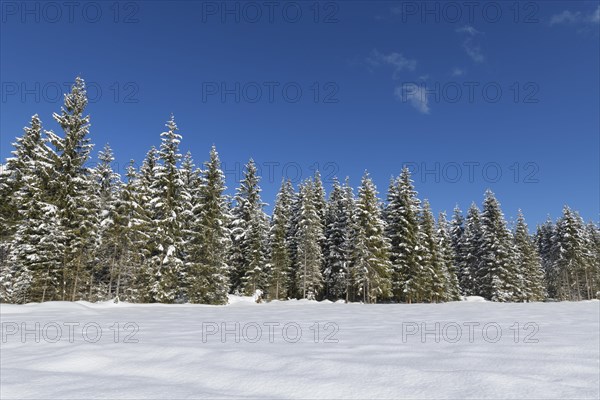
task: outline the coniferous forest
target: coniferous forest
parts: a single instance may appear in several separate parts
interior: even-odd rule
[[[586,222],[566,205],[558,221],[548,220],[531,234],[523,215],[519,212],[514,229],[509,228],[495,195],[488,189],[481,207],[473,203],[465,213],[456,207],[451,215],[433,215],[428,201],[419,199],[407,168],[389,183],[386,195],[381,197],[367,172],[356,190],[346,182],[335,182],[327,195],[319,173],[295,187],[288,181],[283,181],[270,217],[265,211],[255,162],[249,161],[233,198],[225,195],[225,181],[217,151],[213,146],[202,165],[197,165],[190,154],[179,154],[180,135],[174,117],[169,118],[158,148],[151,147],[138,170],[132,162],[122,177],[110,167],[115,159],[108,144],[98,153],[98,165],[88,168],[93,146],[89,137],[90,118],[86,113],[87,98],[84,80],[77,78],[60,112],[53,115],[63,132],[44,131],[40,118],[35,114],[14,145],[13,156],[3,163],[0,178],[0,301],[18,303],[64,300],[103,301],[113,299],[135,302],[226,304],[229,293],[252,295],[261,290],[266,300],[296,298],[405,303],[454,301],[464,296],[479,296],[497,302],[523,302],[553,300],[580,300],[600,298],[600,229],[597,223]]]

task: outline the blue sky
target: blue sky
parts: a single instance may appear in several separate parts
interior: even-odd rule
[[[81,2],[72,9],[60,2],[2,2],[0,65],[2,87],[0,156],[8,157],[12,143],[35,112],[41,116],[45,128],[60,131],[50,116],[62,106],[60,92],[80,73],[90,86],[91,137],[98,151],[108,141],[114,149],[121,172],[132,157],[139,163],[150,146],[159,144],[165,122],[173,112],[183,136],[182,151],[190,150],[198,164],[205,160],[213,143],[219,150],[232,189],[244,163],[252,156],[263,170],[263,199],[271,204],[283,175],[296,180],[310,176],[317,166],[325,178],[349,176],[356,187],[367,168],[384,197],[390,176],[398,174],[405,163],[410,165],[420,197],[429,199],[435,211],[451,211],[457,202],[464,211],[473,200],[481,204],[485,188],[491,188],[502,203],[505,214],[511,219],[521,207],[530,225],[559,216],[564,203],[580,211],[586,220],[599,218],[600,125],[599,6],[598,1],[483,2],[471,9],[468,2],[361,1],[327,2],[299,1],[286,3],[185,1]]]

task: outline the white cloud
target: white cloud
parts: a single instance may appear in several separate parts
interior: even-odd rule
[[[401,53],[393,52],[389,54],[381,54],[378,50],[374,49],[369,57],[367,57],[367,63],[374,67],[377,67],[383,65],[388,65],[393,67],[393,78],[398,80],[400,72],[404,70],[414,71],[416,68],[416,60],[405,58]]]
[[[569,10],[565,10],[558,14],[553,15],[550,19],[549,25],[563,25],[584,24],[589,23],[596,24],[600,23],[600,5],[595,10],[588,14],[584,13],[580,11],[573,12]]]
[[[372,67],[391,66],[393,70],[392,76],[394,80],[400,79],[401,72],[406,71],[416,71],[417,60],[405,58],[403,54],[395,52],[384,54],[375,49],[365,61]],[[415,109],[424,114],[429,114],[430,110],[428,104],[426,88],[424,84],[419,86],[415,83],[406,83],[394,89],[394,95],[404,103],[409,102]],[[424,81],[428,79],[429,75],[423,75],[418,78],[419,81]]]
[[[466,25],[462,27],[457,29],[456,32],[461,33],[465,33],[466,36],[463,42],[463,48],[469,57],[474,61],[478,63],[484,62],[485,58],[482,52],[481,47],[479,43],[478,38],[483,33],[477,30],[473,27],[469,25]]]
[[[550,25],[561,24],[565,24],[579,22],[582,18],[582,14],[579,12],[573,12],[566,10],[561,13],[552,16],[550,21]]]
[[[468,25],[466,25],[462,27],[457,29],[456,32],[463,33],[467,33],[473,36],[477,34],[481,33],[473,27]]]
[[[463,69],[456,67],[452,69],[451,75],[455,77],[464,75],[465,73],[465,71]]]
[[[395,88],[394,95],[403,102],[408,102],[416,109],[420,112],[424,114],[430,114],[430,109],[428,103],[427,91],[425,85],[418,85],[414,83],[406,83],[405,85],[399,86]]]
[[[590,22],[596,23],[600,23],[600,6],[597,7],[597,8],[590,17]]]

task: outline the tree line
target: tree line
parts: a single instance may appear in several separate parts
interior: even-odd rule
[[[578,213],[565,206],[561,218],[540,225],[532,236],[520,211],[513,229],[509,228],[496,197],[488,189],[481,209],[473,203],[465,215],[456,207],[449,222],[445,212],[435,218],[427,201],[420,201],[407,168],[391,180],[383,202],[372,180],[366,172],[356,193],[349,183],[335,180],[327,197],[319,172],[296,187],[288,180],[283,180],[270,217],[264,210],[257,167],[250,159],[234,196],[225,195],[225,178],[214,146],[202,168],[195,165],[190,153],[179,154],[181,137],[173,116],[166,124],[159,148],[151,147],[138,170],[131,161],[124,179],[110,167],[115,158],[108,144],[98,155],[98,164],[93,168],[86,167],[93,147],[88,136],[90,120],[85,112],[87,101],[84,79],[77,78],[59,113],[52,115],[63,131],[61,135],[43,130],[40,118],[35,114],[0,171],[0,300],[13,303],[117,299],[138,302],[226,304],[229,293],[252,295],[260,291],[268,300],[296,298],[375,302],[445,302],[473,295],[500,302],[591,299],[600,297],[600,229],[597,224],[584,222]]]

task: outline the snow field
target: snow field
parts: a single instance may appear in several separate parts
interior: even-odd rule
[[[41,304],[1,305],[2,338],[0,363],[2,399],[23,398],[173,398],[363,398],[380,399],[403,398],[485,398],[508,399],[599,398],[600,354],[599,322],[600,302],[507,304],[471,301],[440,304],[351,304],[304,301],[292,301],[255,304],[252,299],[231,297],[228,306],[48,302]]]

